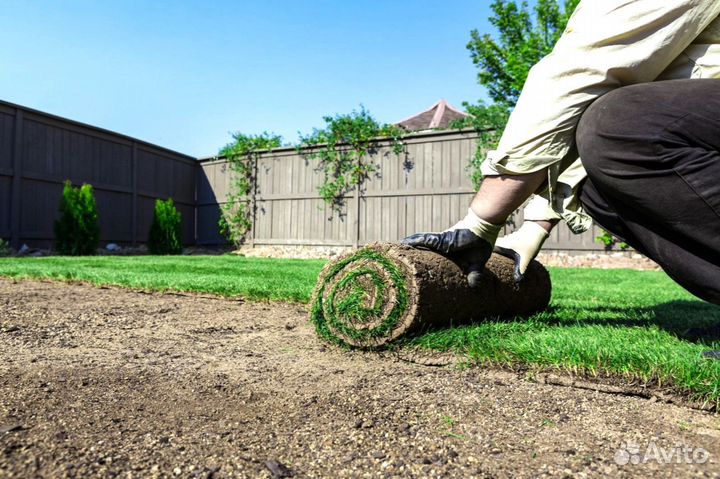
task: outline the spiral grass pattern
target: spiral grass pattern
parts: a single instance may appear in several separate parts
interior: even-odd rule
[[[446,327],[462,325],[487,317],[530,313],[543,309],[548,305],[550,297],[550,280],[546,270],[535,261],[521,286],[513,283],[513,261],[494,254],[483,271],[481,288],[469,288],[465,266],[436,253],[395,244],[375,243],[328,263],[320,274],[313,296],[310,318],[320,337],[335,344],[369,349],[383,347],[404,335],[422,331],[432,327]]]
[[[314,296],[311,318],[315,325],[320,336],[332,342],[356,346],[372,346],[387,342],[389,338],[394,336],[393,332],[404,325],[408,312],[409,301],[407,284],[408,278],[401,266],[379,251],[365,248],[330,265],[323,271]]]

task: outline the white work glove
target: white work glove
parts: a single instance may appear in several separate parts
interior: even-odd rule
[[[536,257],[549,234],[543,227],[532,221],[525,221],[521,227],[513,233],[503,237],[498,238],[495,244],[494,251],[515,261],[514,275],[514,279],[516,283],[521,281],[531,261]]]
[[[418,233],[407,237],[402,240],[403,244],[417,248],[428,249],[444,255],[462,264],[471,287],[477,287],[480,283],[481,272],[492,253],[494,243],[503,225],[492,224],[482,219],[469,208],[466,217],[448,229],[439,233]]]

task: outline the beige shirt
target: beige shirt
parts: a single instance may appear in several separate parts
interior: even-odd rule
[[[502,174],[524,174],[548,168],[548,189],[533,197],[525,211],[525,219],[565,219],[572,230],[577,233],[584,231],[592,224],[590,218],[584,214],[576,196],[577,186],[586,175],[574,147],[575,130],[581,115],[592,102],[604,94],[622,86],[659,80],[720,77],[720,0],[581,0],[566,29],[551,53],[532,68],[517,104],[512,113],[496,150],[490,151],[482,167],[483,174],[487,176]]]

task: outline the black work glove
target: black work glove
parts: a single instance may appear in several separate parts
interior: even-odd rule
[[[459,265],[467,275],[469,286],[474,287],[479,286],[480,275],[492,253],[493,247],[489,242],[467,229],[458,229],[439,233],[419,233],[403,238],[402,243],[413,247],[435,251],[449,258]]]
[[[487,244],[490,249],[492,248],[489,243],[468,229],[458,229],[437,233],[418,233],[404,238],[401,243],[412,247],[428,249],[445,255],[460,252],[465,250],[484,246],[483,243]]]

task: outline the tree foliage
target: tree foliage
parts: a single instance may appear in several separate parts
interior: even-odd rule
[[[494,15],[488,19],[497,30],[497,37],[486,34],[482,35],[476,30],[471,31],[471,40],[467,45],[473,62],[479,70],[477,78],[479,83],[486,88],[493,103],[489,105],[481,101],[474,105],[466,102],[462,105],[472,117],[456,121],[452,126],[458,128],[475,128],[480,134],[476,151],[468,166],[474,188],[479,188],[482,178],[480,167],[488,151],[495,148],[502,134],[511,110],[515,105],[532,66],[550,52],[566,27],[567,21],[580,0],[565,0],[561,10],[558,0],[538,0],[532,11],[526,2],[519,3],[514,0],[495,0],[491,6]]]
[[[322,117],[326,125],[323,129],[314,129],[312,133],[306,136],[301,136],[298,150],[309,159],[318,161],[319,168],[324,174],[324,181],[318,188],[319,193],[327,204],[342,215],[346,195],[353,187],[360,186],[375,173],[379,171],[379,165],[372,162],[369,158],[378,140],[390,140],[394,152],[399,155],[405,150],[401,138],[405,131],[396,126],[378,123],[363,106],[359,111],[354,110],[349,114]]]
[[[566,27],[567,21],[580,0],[564,0],[562,10],[557,0],[538,0],[532,12],[525,1],[519,4],[514,0],[494,0],[491,7],[494,14],[489,20],[496,28],[498,32],[497,39],[488,34],[481,35],[476,29],[471,32],[471,40],[467,45],[473,62],[478,68],[478,82],[487,88],[491,99],[497,104],[510,108],[515,105],[531,67],[550,52]]]
[[[228,144],[220,150],[219,154],[227,159],[230,168],[233,173],[231,187],[225,203],[222,207],[222,213],[219,220],[220,231],[236,246],[242,245],[251,228],[254,215],[252,198],[256,191],[256,166],[257,160],[262,151],[280,147],[282,139],[279,135],[264,132],[258,135],[247,135],[237,132],[232,135],[234,141]]]

